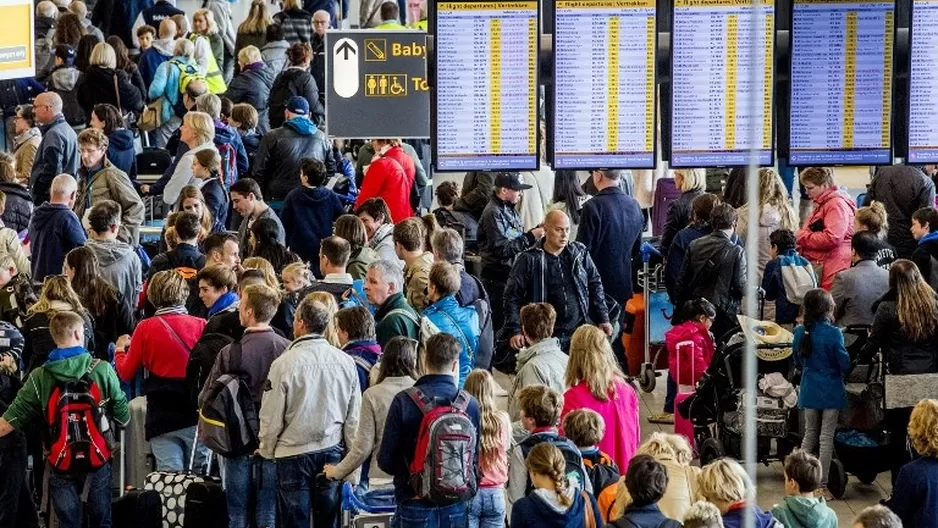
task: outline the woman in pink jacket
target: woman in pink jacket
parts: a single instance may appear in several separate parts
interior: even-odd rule
[[[814,211],[796,234],[796,246],[799,253],[813,264],[820,279],[820,287],[829,290],[837,273],[850,267],[851,261],[851,242],[854,230],[854,219],[856,211],[856,205],[849,195],[836,186],[833,175],[833,169],[828,167],[811,167],[801,171],[800,180],[815,205]]]
[[[640,442],[638,397],[635,390],[626,380],[615,359],[606,334],[596,326],[583,325],[576,330],[571,339],[569,358],[565,378],[566,385],[570,388],[565,392],[561,420],[569,412],[583,408],[591,409],[601,415],[605,423],[605,435],[598,445],[599,450],[609,455],[624,473]]]

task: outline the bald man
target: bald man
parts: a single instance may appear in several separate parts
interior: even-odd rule
[[[504,336],[510,336],[510,346],[517,351],[527,345],[520,326],[520,309],[527,304],[535,302],[547,302],[553,306],[557,315],[553,336],[559,339],[563,350],[568,351],[570,337],[575,329],[583,324],[594,324],[611,336],[612,330],[606,305],[602,282],[590,254],[582,244],[569,239],[570,229],[570,220],[564,212],[555,209],[545,216],[543,240],[519,254],[511,270],[504,296],[505,317]]]
[[[42,134],[42,139],[38,148],[30,176],[30,185],[34,205],[40,205],[50,199],[49,191],[53,178],[62,173],[74,175],[78,170],[80,162],[76,135],[62,113],[63,103],[60,96],[52,91],[37,95],[33,106],[35,118]]]
[[[77,195],[77,182],[70,174],[60,174],[52,180],[50,187],[50,199],[35,209],[29,224],[28,232],[31,243],[31,264],[32,280],[41,282],[47,275],[61,274],[66,254],[72,249],[82,246],[85,242],[86,236],[79,219],[72,210]]]

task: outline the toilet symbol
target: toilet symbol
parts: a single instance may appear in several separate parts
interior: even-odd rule
[[[377,82],[373,76],[369,74],[367,81],[367,89],[368,95],[372,96],[375,95],[375,91],[377,86]]]
[[[390,88],[391,92],[391,95],[401,95],[406,91],[406,87],[400,83],[400,80],[398,76],[394,76],[392,79],[392,83]]]

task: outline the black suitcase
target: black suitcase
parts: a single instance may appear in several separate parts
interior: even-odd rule
[[[229,522],[225,494],[220,484],[215,481],[206,480],[199,482],[191,482],[186,490],[184,528],[227,528]]]
[[[112,503],[112,527],[117,528],[162,528],[162,504],[160,494],[154,491],[133,489],[127,492]]]
[[[136,157],[138,175],[162,175],[171,165],[173,160],[169,151],[165,148],[153,147],[145,147]]]

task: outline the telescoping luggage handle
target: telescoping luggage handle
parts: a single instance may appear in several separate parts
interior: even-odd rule
[[[189,473],[195,473],[194,466],[195,458],[199,443],[198,434],[198,424],[195,428],[195,433],[193,441],[193,445],[188,466]],[[209,455],[209,456],[203,469],[203,475],[208,476],[211,471],[211,464],[214,453]]]
[[[692,393],[695,389],[695,383],[693,383],[694,373],[694,363],[695,359],[694,348],[696,346],[694,342],[689,340],[678,342],[676,348],[677,361],[676,364],[677,369],[675,381],[678,386],[678,393],[680,393],[682,385],[679,381],[681,377],[680,374],[681,350],[685,347],[690,346],[692,350],[690,357],[691,369],[691,375],[692,383],[690,386]],[[687,386],[685,383],[683,386]]]

